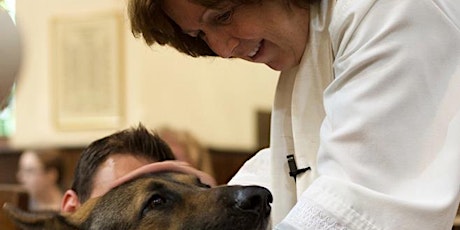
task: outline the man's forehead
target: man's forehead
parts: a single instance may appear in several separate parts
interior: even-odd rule
[[[92,191],[90,197],[94,197],[102,195],[106,191],[110,188],[111,184],[118,179],[124,176],[130,172],[147,164],[152,163],[152,161],[147,159],[130,154],[113,154],[106,159],[98,168],[96,171],[93,181]]]

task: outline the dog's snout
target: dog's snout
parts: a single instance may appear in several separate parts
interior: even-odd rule
[[[270,214],[271,208],[270,204],[273,200],[271,193],[265,188],[257,186],[247,186],[237,191],[235,195],[237,196],[235,197],[236,203],[236,207],[242,210],[247,211],[259,213],[263,214],[268,216]]]

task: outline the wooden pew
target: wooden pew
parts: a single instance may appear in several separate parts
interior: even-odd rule
[[[0,184],[0,204],[2,207],[5,202],[11,203],[16,206],[26,211],[28,207],[28,197],[27,193],[21,186],[14,184]],[[9,220],[5,212],[2,210],[0,213],[0,226],[2,230],[20,230],[16,227],[11,220]]]

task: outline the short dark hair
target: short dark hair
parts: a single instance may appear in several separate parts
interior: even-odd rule
[[[181,28],[171,19],[167,15],[162,8],[163,0],[129,0],[128,7],[128,12],[131,24],[131,30],[135,38],[143,37],[148,46],[157,43],[161,45],[167,45],[172,47],[181,52],[193,57],[206,56],[217,56],[217,54],[213,52],[206,42],[199,37],[193,37],[182,32]],[[244,5],[261,3],[266,0],[190,0],[195,3],[210,8],[216,8],[224,2],[232,2],[236,4]],[[285,1],[288,7],[291,4],[303,8],[307,8],[314,3],[320,2],[322,0],[281,0],[279,1]]]
[[[74,179],[71,187],[79,197],[80,202],[82,203],[89,199],[91,192],[94,186],[94,175],[100,166],[110,155],[117,154],[124,154],[141,157],[154,162],[175,159],[171,149],[155,132],[147,130],[142,124],[139,124],[137,128],[134,127],[120,131],[105,137],[97,140],[93,142],[83,150],[74,171]]]

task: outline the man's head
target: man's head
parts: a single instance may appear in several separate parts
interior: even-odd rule
[[[61,210],[65,212],[72,212],[88,199],[93,197],[100,196],[102,191],[106,191],[108,186],[115,180],[123,176],[131,171],[149,163],[174,159],[174,155],[166,143],[155,134],[149,131],[144,126],[140,125],[136,128],[132,128],[121,131],[95,141],[91,143],[88,147],[84,149],[76,166],[71,190],[66,191],[61,206]]]

